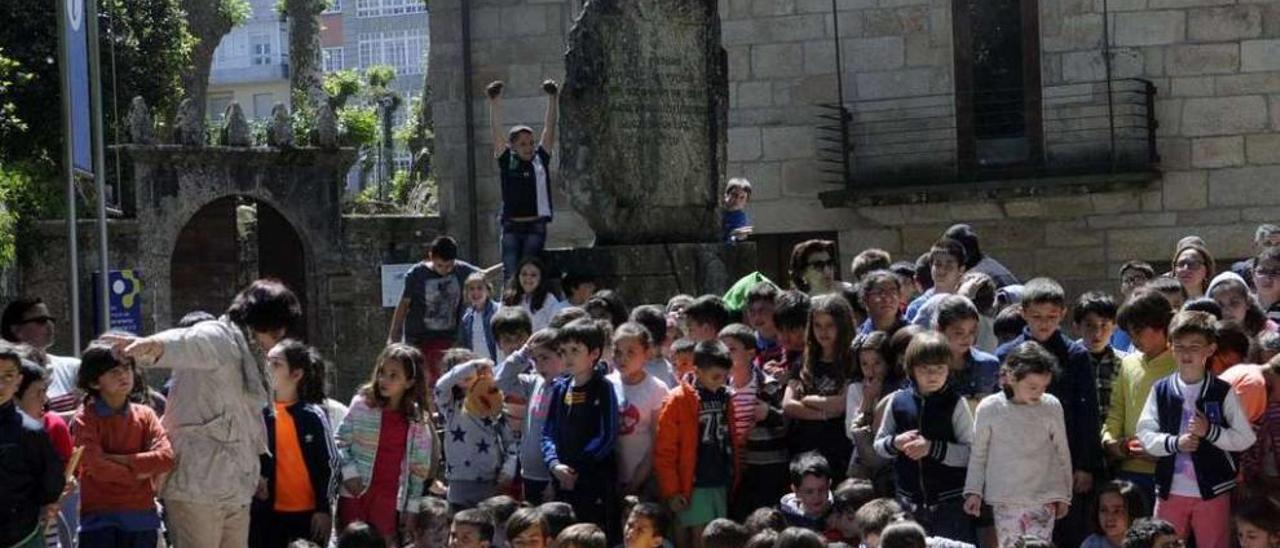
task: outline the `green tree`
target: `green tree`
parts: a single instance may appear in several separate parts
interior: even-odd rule
[[[328,0],[282,0],[283,13],[288,17],[289,33],[290,85],[295,99],[305,99],[307,108],[315,109],[325,98],[320,54],[320,25],[318,17],[328,6]]]
[[[186,21],[194,40],[190,62],[190,69],[183,74],[182,83],[187,98],[192,99],[203,117],[207,103],[207,90],[213,57],[222,38],[235,27],[252,17],[252,7],[247,0],[182,0],[182,7],[186,15]]]
[[[0,200],[13,220],[0,219],[0,226],[16,226],[19,233],[36,218],[60,216],[65,206],[60,180],[63,139],[60,79],[58,65],[56,3],[43,0],[4,0],[0,6],[0,36],[3,59],[0,63],[0,162]],[[193,41],[178,0],[100,0],[99,16],[104,138],[109,145],[116,140],[118,117],[126,116],[132,97],[141,95],[153,109],[157,120],[169,120],[182,94],[181,77],[189,63]],[[0,260],[3,256],[3,234],[0,234]]]

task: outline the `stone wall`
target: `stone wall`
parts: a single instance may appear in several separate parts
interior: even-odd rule
[[[720,7],[730,78],[729,174],[750,177],[755,188],[750,211],[757,234],[837,231],[843,258],[867,247],[881,247],[902,258],[914,258],[952,222],[970,222],[982,234],[986,249],[1020,273],[1060,277],[1071,290],[1117,287],[1117,266],[1132,258],[1167,263],[1176,239],[1186,234],[1201,234],[1218,256],[1235,259],[1249,254],[1252,232],[1258,223],[1280,220],[1280,195],[1275,186],[1280,173],[1280,0],[1112,0],[1109,4],[1112,75],[1117,78],[1146,78],[1156,85],[1160,178],[1117,190],[1072,182],[1008,194],[971,191],[944,201],[918,203],[919,196],[903,196],[893,205],[823,208],[818,194],[841,187],[821,171],[818,132],[820,105],[836,99],[835,28],[839,25],[846,103],[880,101],[888,105],[933,105],[942,120],[952,106],[944,97],[954,90],[951,2],[944,0],[838,0],[834,17],[829,0],[721,0]],[[537,121],[542,108],[532,84],[542,75],[563,70],[558,48],[576,0],[473,1],[473,21],[507,21],[501,38],[475,36],[474,94],[496,76],[513,80],[529,99],[513,102],[511,120]],[[1090,94],[1085,105],[1058,104],[1046,117],[1046,127],[1066,123],[1072,108],[1095,108],[1106,92],[1079,84],[1105,79],[1102,3],[1091,0],[1040,0],[1041,74],[1047,97]],[[457,199],[462,182],[462,124],[458,0],[443,0],[432,5],[432,78],[448,95],[437,94],[435,108],[439,141],[450,148],[439,164],[449,230],[457,233],[466,213]],[[585,227],[561,219],[551,230],[552,244],[590,241]],[[482,170],[489,170],[485,105],[476,98],[477,152]],[[480,211],[495,209],[498,191],[492,175],[480,176]],[[1079,154],[1070,142],[1048,140],[1046,152],[1051,155]],[[891,144],[873,139],[858,143],[860,153]],[[496,235],[482,234],[486,249],[496,251]],[[951,150],[933,150],[934,158],[948,158]],[[532,14],[561,21],[560,28]]]
[[[310,306],[309,316],[318,324],[311,331],[326,334],[311,340],[334,367],[332,396],[345,402],[360,383],[367,381],[374,361],[386,341],[392,309],[381,307],[380,264],[414,263],[424,257],[430,241],[442,232],[442,222],[436,217],[370,216],[347,216],[342,220],[345,227],[344,241],[340,243],[347,260],[324,280],[310,279],[309,284],[325,284],[328,300]],[[23,248],[30,253],[17,269],[21,290],[16,294],[42,297],[57,320],[57,338],[52,351],[56,354],[71,354],[72,348],[68,291],[68,262],[65,223],[60,221],[41,221]],[[94,332],[91,272],[98,268],[96,226],[92,220],[79,222],[81,314],[82,333],[86,342]],[[109,224],[109,248],[112,268],[139,268],[141,256],[139,249],[141,224],[135,220],[111,220]],[[144,332],[170,327],[165,323],[157,322],[154,295],[156,284],[161,282],[144,270],[142,295]],[[151,375],[151,381],[161,382],[165,374]]]
[[[430,31],[431,43],[428,78],[433,87],[432,102],[436,136],[436,159],[433,166],[441,187],[441,210],[451,234],[458,238],[465,253],[474,244],[478,257],[468,257],[478,263],[493,264],[500,261],[497,218],[500,196],[499,182],[490,136],[488,106],[482,94],[489,81],[505,80],[505,127],[523,123],[542,131],[546,101],[540,85],[545,78],[563,79],[566,36],[579,5],[578,0],[471,0],[471,97],[465,95],[460,0],[435,0],[431,6]],[[595,239],[586,222],[572,210],[559,184],[553,184],[553,202],[556,206],[556,218],[549,228],[548,247],[587,246]],[[474,212],[467,200],[468,185],[466,158],[470,149],[474,155],[476,174],[473,192],[477,199]],[[472,102],[475,141],[471,147],[467,145],[465,103],[468,99]],[[478,232],[474,237],[469,233],[473,216]],[[556,181],[559,174],[553,157],[552,181]]]

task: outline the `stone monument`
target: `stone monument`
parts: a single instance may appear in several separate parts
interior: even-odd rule
[[[570,33],[565,82],[561,97],[561,182],[575,209],[586,218],[597,235],[596,245],[716,242],[721,232],[717,207],[725,178],[728,103],[727,56],[721,45],[717,0],[590,0]]]
[[[755,270],[755,244],[722,244],[718,206],[725,181],[728,101],[727,56],[721,45],[718,0],[589,0],[569,35],[565,82],[560,95],[560,172],[559,179],[575,210],[585,217],[597,236],[594,247],[550,251],[551,263],[567,271],[596,275],[631,303],[662,302],[675,293],[722,293],[739,277]]]

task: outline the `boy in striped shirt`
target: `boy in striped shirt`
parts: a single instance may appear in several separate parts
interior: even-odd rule
[[[730,370],[728,386],[733,405],[732,428],[734,439],[746,439],[741,455],[743,470],[741,484],[730,504],[730,518],[741,521],[757,508],[771,506],[788,490],[787,475],[789,463],[785,437],[786,431],[781,409],[782,386],[753,362],[756,354],[756,334],[749,326],[739,323],[727,325],[719,333],[719,339],[728,348],[732,366]]]

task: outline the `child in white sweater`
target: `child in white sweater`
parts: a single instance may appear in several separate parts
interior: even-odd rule
[[[993,507],[999,545],[1003,548],[1012,546],[1025,535],[1032,535],[1051,543],[1054,521],[1066,515],[1072,495],[1072,469],[1061,404],[1054,396],[1044,393],[1056,374],[1056,358],[1037,343],[1029,341],[1018,346],[1007,356],[1004,366],[1006,385],[1002,392],[984,398],[977,407],[969,462],[964,490],[966,512],[977,517],[984,502]]]

